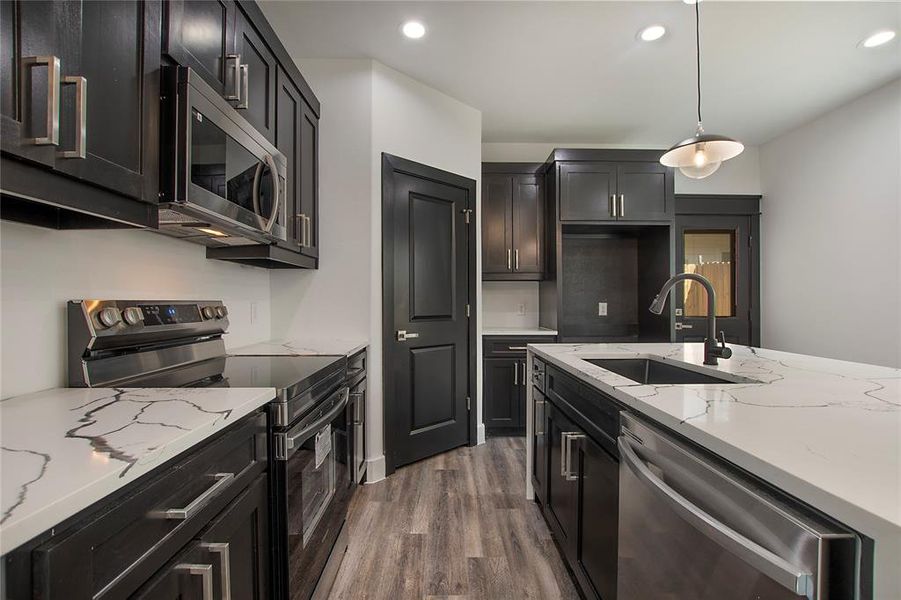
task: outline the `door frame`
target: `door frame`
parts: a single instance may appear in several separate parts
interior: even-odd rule
[[[476,388],[477,358],[476,353],[477,337],[476,316],[478,309],[476,305],[476,288],[478,281],[476,270],[476,240],[477,181],[469,178],[383,152],[382,159],[381,235],[382,241],[382,365],[383,433],[386,477],[396,471],[396,442],[393,428],[387,426],[393,414],[388,391],[394,389],[395,381],[394,372],[388,359],[394,346],[394,321],[393,317],[394,295],[394,257],[395,244],[393,222],[386,207],[389,198],[393,196],[395,188],[394,176],[398,174],[416,177],[459,188],[467,194],[467,205],[472,214],[467,232],[467,302],[471,308],[468,319],[467,354],[467,394],[470,400],[467,431],[468,445],[473,447],[477,442],[477,423]]]
[[[750,303],[750,346],[759,347],[761,334],[760,265],[760,205],[761,195],[717,194],[676,194],[675,218],[682,216],[720,216],[747,217],[749,221],[750,247],[748,252],[750,273],[749,299]],[[674,223],[674,235],[679,237],[680,233]],[[674,251],[674,260],[678,266],[680,259]],[[674,239],[674,248],[679,248],[679,241]]]

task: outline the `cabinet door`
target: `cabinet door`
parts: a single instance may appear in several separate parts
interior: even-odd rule
[[[246,600],[269,600],[270,555],[267,478],[265,474],[259,477],[221,513],[212,522],[200,539],[200,548],[208,553],[205,561],[214,564],[213,598],[227,598],[224,589],[229,585],[231,598]]]
[[[300,212],[307,216],[306,244],[300,249],[303,255],[313,258],[319,258],[319,238],[318,234],[319,200],[318,158],[319,136],[319,118],[305,101],[301,101],[300,107],[299,142],[300,140],[299,180],[296,184],[299,188],[299,196]]]
[[[507,359],[485,359],[483,399],[485,403],[484,418],[486,427],[490,429],[505,428],[518,428],[522,426],[522,421],[520,417],[521,405],[521,397],[522,361]]]
[[[235,52],[240,58],[240,87],[239,99],[233,102],[239,112],[260,132],[271,142],[275,140],[275,108],[277,63],[273,54],[245,15],[239,10],[236,15],[235,34]]]
[[[642,221],[647,220],[667,220],[673,217],[673,175],[671,170],[658,163],[645,162],[619,163],[617,167],[618,220]]]
[[[531,406],[533,427],[532,446],[532,483],[536,497],[543,506],[546,502],[545,487],[548,474],[548,447],[546,441],[546,427],[547,399],[537,388],[532,387],[532,402]]]
[[[618,527],[618,460],[587,436],[578,442],[579,463],[578,468],[580,483],[577,565],[577,577],[587,595],[606,600],[616,598],[616,580],[618,553],[617,535]]]
[[[213,586],[213,565],[204,561],[203,552],[195,545],[179,555],[164,567],[131,597],[135,600],[204,600],[211,597]]]
[[[305,228],[304,216],[301,208],[299,179],[301,154],[300,147],[300,124],[303,100],[297,88],[285,72],[279,68],[277,74],[277,90],[276,147],[285,156],[287,164],[286,198],[288,219],[288,229],[289,243],[297,249],[302,245]]]
[[[78,21],[70,21],[67,29],[71,47],[62,57],[62,74],[60,118],[60,141],[55,168],[67,174],[139,200],[154,203],[158,201],[159,113],[161,1],[153,0],[138,2],[127,0],[93,1],[69,2],[77,14]],[[66,84],[66,76],[77,78],[75,84]]]
[[[60,57],[61,47],[57,38],[57,17],[65,12],[63,3],[51,1],[4,0],[0,5],[0,128],[0,145],[3,151],[51,167],[55,164],[57,146],[49,143],[54,123],[58,123],[58,110],[54,110],[53,95],[47,92],[58,93],[58,85],[50,85],[52,64],[38,63],[33,59],[45,56]]]
[[[514,256],[513,265],[515,273],[528,273],[538,275],[542,273],[544,264],[543,255],[543,177],[530,175],[514,175],[512,182],[512,232]]]
[[[561,413],[552,403],[547,403],[546,438],[548,446],[548,476],[546,484],[546,515],[548,522],[568,560],[573,561],[576,549],[579,487],[578,474],[572,469],[572,437],[581,433],[566,416]]]
[[[513,246],[511,222],[512,224],[513,176],[501,174],[483,175],[482,188],[482,263],[483,274],[503,274],[512,272],[512,254]]]
[[[167,14],[164,52],[181,65],[192,68],[211,86],[229,100],[240,92],[239,64],[234,54],[235,3],[231,0],[169,0],[166,4]]]
[[[615,163],[563,163],[560,167],[560,220],[565,221],[611,221],[616,219],[612,200],[617,187],[617,169]]]

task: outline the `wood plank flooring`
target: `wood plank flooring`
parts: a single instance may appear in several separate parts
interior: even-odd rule
[[[523,438],[490,438],[485,445],[460,448],[400,469],[384,481],[359,488],[348,515],[349,546],[331,594],[331,599],[404,600],[433,600],[451,598],[459,600],[534,599],[578,599],[578,595],[535,503],[525,500],[525,447]]]

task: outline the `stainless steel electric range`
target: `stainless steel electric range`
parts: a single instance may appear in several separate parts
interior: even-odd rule
[[[277,599],[298,600],[327,595],[347,547],[345,519],[355,483],[348,467],[351,449],[348,433],[353,431],[354,416],[348,402],[347,361],[345,356],[227,356],[223,339],[228,327],[228,310],[221,301],[77,300],[68,303],[68,365],[70,387],[275,387],[278,396],[269,406],[269,479],[273,549],[273,587]]]

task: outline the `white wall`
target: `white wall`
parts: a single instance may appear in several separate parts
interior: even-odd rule
[[[366,454],[383,454],[384,443],[381,426],[383,411],[382,397],[381,304],[381,156],[383,152],[425,164],[479,181],[481,172],[481,112],[378,62],[373,62],[373,117],[371,181],[372,185],[372,219],[371,274],[371,289],[372,293],[370,342],[373,351],[368,374],[370,381],[367,409],[367,421],[379,424],[379,428],[370,439],[373,443]],[[478,431],[479,443],[485,439],[481,415],[481,336],[477,342],[478,369],[476,375]],[[481,280],[481,210],[477,197],[475,238],[477,245],[477,281]],[[481,290],[476,286],[476,307],[481,306]],[[480,320],[480,311],[476,309],[476,319]],[[477,330],[481,332],[481,323],[477,321]],[[377,463],[369,463],[371,467],[379,468]],[[476,184],[477,196],[481,186]]]
[[[884,365],[901,368],[901,207],[901,79],[855,100],[761,146],[760,165],[764,196],[762,203],[762,340],[765,347]]]
[[[539,327],[539,282],[503,281],[489,281],[482,283],[482,320],[484,329],[495,328],[514,328],[533,329]]]
[[[761,194],[759,171],[758,152],[757,147],[746,147],[745,151],[735,159],[725,162],[715,174],[703,180],[692,180],[677,172],[675,182],[675,194]],[[544,162],[554,148],[577,148],[626,149],[630,146],[603,144],[595,144],[558,142],[556,143],[483,143],[482,148],[482,156],[484,162]]]
[[[142,299],[223,299],[229,308],[230,331],[226,338],[227,347],[235,347],[269,339],[270,328],[269,272],[263,269],[205,259],[205,247],[149,232],[133,230],[59,231],[2,221],[0,225],[0,250],[2,254],[2,279],[0,283],[0,367],[0,394],[3,398],[66,384],[66,300],[89,298]]]

